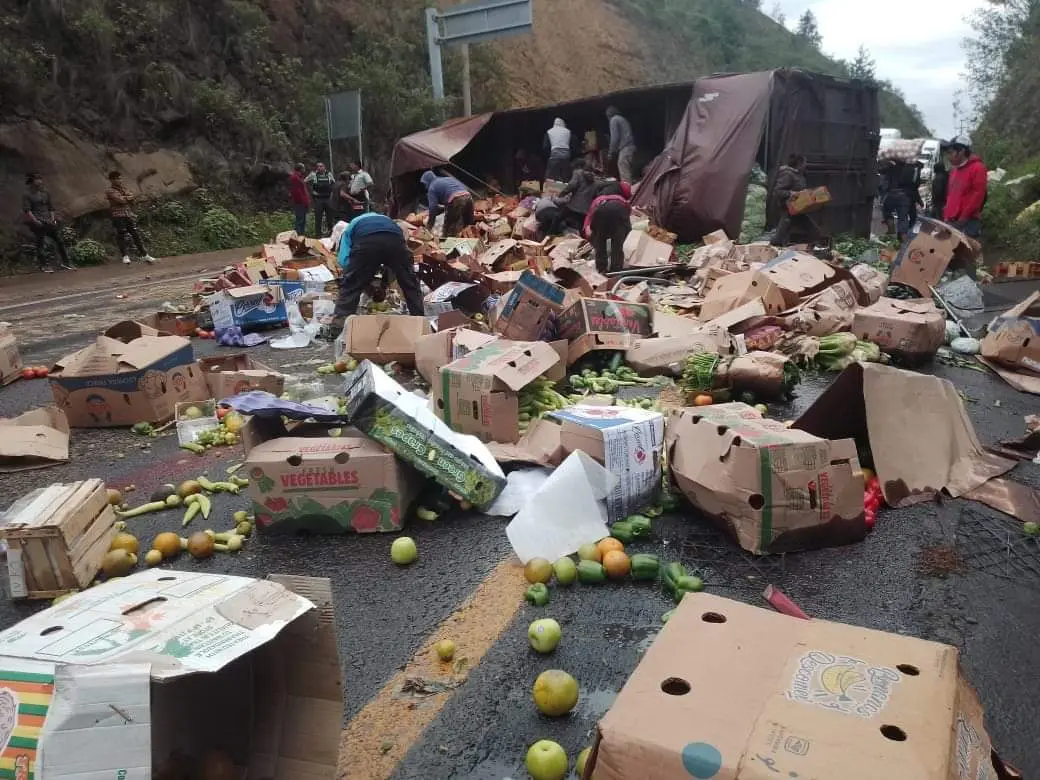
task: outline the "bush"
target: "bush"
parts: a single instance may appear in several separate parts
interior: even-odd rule
[[[70,257],[75,264],[79,266],[91,266],[103,264],[109,255],[108,249],[101,243],[95,240],[89,238],[80,240],[73,245],[69,251]]]
[[[202,239],[206,247],[213,250],[231,249],[242,245],[244,232],[242,226],[235,215],[221,207],[214,207],[207,210],[200,221],[199,228]]]

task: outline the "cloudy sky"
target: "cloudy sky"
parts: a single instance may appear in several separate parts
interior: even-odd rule
[[[768,13],[777,5],[786,14],[788,27],[794,28],[798,17],[808,8],[816,15],[823,41],[823,49],[828,55],[853,60],[860,45],[865,45],[876,61],[878,76],[889,80],[904,90],[910,100],[923,111],[927,123],[938,136],[947,138],[955,134],[953,111],[954,92],[962,88],[965,55],[960,43],[971,31],[965,19],[973,10],[986,4],[980,0],[835,0],[762,0],[762,10]]]

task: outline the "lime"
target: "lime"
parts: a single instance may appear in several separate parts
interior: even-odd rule
[[[391,548],[391,558],[394,563],[400,565],[408,565],[414,562],[418,556],[417,547],[415,541],[409,537],[399,537],[393,541]]]

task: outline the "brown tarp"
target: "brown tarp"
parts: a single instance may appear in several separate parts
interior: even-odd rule
[[[493,117],[492,112],[479,115],[451,120],[440,126],[415,133],[400,139],[394,147],[391,163],[391,176],[395,177],[406,172],[417,171],[447,164],[451,159],[465,148]]]
[[[720,228],[733,237],[739,236],[745,205],[745,195],[752,167],[757,155],[770,105],[773,76],[771,72],[721,76],[698,80],[686,112],[669,144],[647,169],[633,199],[633,205],[647,211],[655,221],[686,239],[698,238]]]

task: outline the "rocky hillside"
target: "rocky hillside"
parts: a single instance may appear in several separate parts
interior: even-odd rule
[[[249,210],[282,204],[281,182],[290,161],[325,156],[323,94],[342,89],[361,88],[364,97],[366,152],[378,177],[396,138],[458,112],[460,71],[456,56],[446,57],[447,106],[437,106],[430,97],[421,0],[380,3],[351,0],[0,0],[0,154],[6,162],[0,172],[0,231],[12,233],[25,172],[44,172],[60,209],[73,218],[100,208],[106,170],[119,166],[148,195],[181,194],[202,181],[220,202]],[[638,84],[688,79],[714,71],[800,66],[838,74],[840,67],[741,0],[535,0],[535,35],[472,48],[476,110],[560,100]],[[883,115],[885,124],[919,132],[905,105],[889,95]]]

